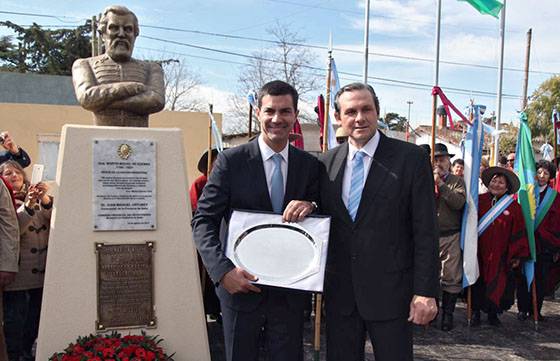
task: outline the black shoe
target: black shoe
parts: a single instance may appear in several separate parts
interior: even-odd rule
[[[526,321],[529,316],[527,312],[525,312],[519,311],[517,315],[517,319],[520,321]]]
[[[490,313],[489,315],[488,313],[488,321],[489,325],[496,327],[500,327],[501,326],[501,322],[498,317],[497,314]]]
[[[441,326],[441,330],[446,332],[452,330],[453,328],[453,315],[451,314],[447,314],[443,313],[442,315]]]
[[[480,311],[474,311],[471,320],[471,327],[476,327],[480,326],[481,322],[481,318]]]

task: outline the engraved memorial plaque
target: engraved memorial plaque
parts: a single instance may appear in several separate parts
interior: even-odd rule
[[[93,228],[97,231],[122,230],[156,230],[157,205],[156,200],[156,142],[149,140],[94,139],[93,145]]]
[[[112,329],[139,327],[156,327],[156,319],[154,314],[153,269],[153,260],[154,242],[150,241],[140,244],[113,244],[95,243],[97,258],[97,310],[98,318],[96,322],[96,330],[101,331]]]

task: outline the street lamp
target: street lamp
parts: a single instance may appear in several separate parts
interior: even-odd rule
[[[408,114],[406,127],[405,136],[406,141],[408,142],[409,138],[410,117],[411,110],[411,106],[413,103],[413,101],[409,100],[407,101],[408,107]]]

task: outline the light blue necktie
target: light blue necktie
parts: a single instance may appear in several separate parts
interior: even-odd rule
[[[355,153],[352,163],[352,168],[350,190],[348,200],[348,211],[353,221],[355,221],[356,216],[362,195],[364,174],[364,169],[363,158],[365,154],[359,151]]]
[[[284,184],[281,166],[282,162],[282,156],[277,153],[271,157],[275,164],[272,175],[271,186],[271,199],[273,211],[277,213],[281,213],[282,212],[284,197]]]

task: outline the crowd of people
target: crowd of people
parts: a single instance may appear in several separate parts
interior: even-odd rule
[[[481,158],[478,208],[479,220],[479,234],[477,251],[480,276],[472,288],[472,326],[481,325],[481,311],[488,313],[488,324],[500,327],[499,314],[511,308],[517,298],[518,320],[523,321],[534,317],[533,299],[522,264],[531,258],[530,249],[524,216],[515,196],[520,187],[520,182],[514,170],[515,152],[499,158],[497,167],[490,167],[487,157]],[[440,237],[441,287],[441,329],[447,331],[453,329],[453,313],[457,298],[464,294],[462,282],[462,256],[459,239],[463,207],[465,203],[464,162],[460,157],[449,163],[454,154],[449,154],[445,145],[440,143],[435,146],[434,178]],[[556,197],[556,192],[550,185],[556,173],[555,165],[547,160],[540,160],[536,165],[540,199],[538,204],[535,228],[535,242],[536,254],[535,277],[537,312],[536,320],[545,320],[541,312],[544,296],[553,294],[557,287],[559,279],[557,274],[560,270],[560,213],[558,209],[560,202]],[[449,240],[451,231],[455,231],[455,239]],[[450,220],[454,221],[450,231]]]
[[[431,149],[389,138],[377,129],[379,101],[372,86],[354,82],[341,88],[335,98],[335,117],[339,126],[339,145],[317,158],[290,145],[290,133],[298,113],[298,95],[293,87],[281,80],[264,84],[258,95],[257,117],[263,131],[247,144],[219,152],[213,149],[210,163],[206,151],[198,163],[200,175],[190,189],[193,237],[198,250],[206,313],[223,324],[227,360],[257,360],[263,338],[266,352],[270,360],[303,360],[302,334],[305,313],[309,311],[309,295],[299,291],[257,285],[255,276],[236,266],[225,254],[224,233],[233,208],[281,213],[285,222],[298,222],[312,214],[323,214],[332,217],[324,290],[328,360],[363,360],[365,339],[369,334],[377,360],[412,360],[412,324],[427,325],[438,320],[437,326],[444,331],[453,330],[455,305],[464,294],[462,252],[460,243],[463,212],[467,197],[464,176],[465,163],[450,152],[445,144],[435,143],[434,160],[430,161]],[[0,360],[33,360],[32,347],[37,337],[53,198],[46,183],[31,184],[25,170],[32,162],[26,152],[18,146],[7,131],[0,135],[3,151],[0,155],[0,278],[3,326],[0,338]],[[489,325],[500,326],[499,314],[511,307],[517,296],[518,318],[522,321],[535,316],[531,297],[522,266],[530,258],[529,241],[521,208],[515,198],[520,182],[513,168],[515,154],[511,153],[492,168],[483,156],[480,168],[478,262],[481,275],[472,287],[472,327],[481,324],[481,312],[487,313]],[[535,226],[536,257],[535,276],[538,319],[543,320],[541,312],[544,297],[554,291],[560,276],[560,201],[550,183],[557,171],[550,161],[540,160],[536,165],[540,199]]]
[[[32,348],[38,334],[47,250],[53,197],[49,195],[49,189],[46,183],[31,184],[24,169],[32,163],[26,151],[18,146],[8,132],[1,132],[0,142],[4,150],[0,155],[0,216],[0,284],[2,294],[0,312],[3,322],[3,327],[0,331],[0,360],[21,361],[30,361],[35,359],[32,353]]]
[[[214,151],[210,175],[206,169],[191,189],[193,238],[221,305],[227,360],[257,360],[262,336],[268,357],[273,360],[302,360],[302,297],[294,291],[254,285],[255,277],[234,265],[225,255],[223,228],[234,208],[281,213],[285,221],[297,221],[312,213],[331,215],[331,229],[324,289],[327,345],[327,360],[363,360],[365,336],[369,334],[377,360],[412,360],[412,339],[411,324],[424,325],[435,322],[439,312],[438,326],[444,331],[453,330],[456,301],[464,296],[461,239],[462,218],[467,196],[464,177],[465,162],[450,153],[444,144],[436,143],[434,163],[430,164],[430,147],[425,145],[420,148],[387,137],[377,130],[379,102],[372,87],[357,82],[340,89],[335,98],[338,146],[313,161],[290,147],[290,131],[297,114],[297,92],[287,84],[277,81],[265,84],[258,94],[257,116],[263,133],[247,144],[219,153]],[[478,258],[480,276],[472,288],[472,326],[481,325],[481,311],[487,313],[489,325],[500,326],[499,314],[513,306],[516,294],[520,320],[526,320],[533,312],[522,265],[530,258],[528,238],[522,211],[515,197],[521,183],[513,170],[516,153],[511,153],[492,168],[485,156],[480,161],[478,213],[479,221]],[[556,192],[547,185],[557,172],[550,161],[540,161],[536,166],[541,198],[535,234],[537,254],[536,277],[539,319],[544,296],[554,291],[558,280],[560,241],[560,217]],[[278,168],[283,177],[284,191],[281,204],[275,204],[274,179]],[[294,179],[298,179],[299,193],[293,193]],[[306,167],[292,167],[292,163],[308,162]]]

